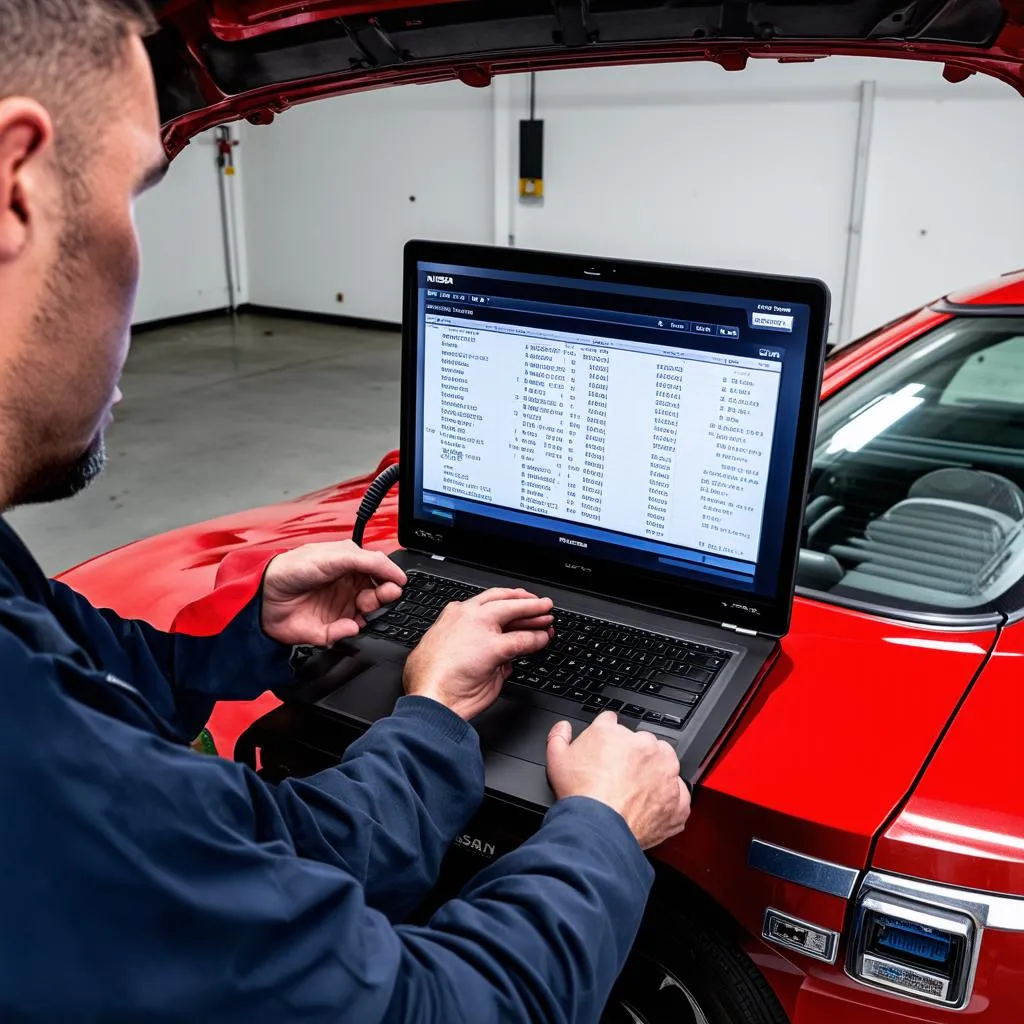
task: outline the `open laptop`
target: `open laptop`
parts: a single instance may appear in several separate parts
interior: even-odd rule
[[[803,508],[825,348],[830,292],[818,281],[525,251],[416,241],[406,248],[399,539],[404,549],[393,556],[410,577],[402,600],[369,623],[362,636],[340,653],[328,652],[306,667],[319,708],[360,724],[388,715],[400,694],[403,660],[445,605],[491,586],[521,585],[555,600],[556,638],[543,653],[517,662],[498,702],[474,722],[484,747],[488,789],[541,808],[553,802],[544,767],[547,732],[556,721],[569,718],[578,733],[604,708],[616,711],[622,724],[654,732],[677,749],[684,778],[693,782],[776,653],[790,620]]]

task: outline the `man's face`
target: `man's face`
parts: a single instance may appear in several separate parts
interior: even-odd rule
[[[17,350],[15,381],[5,379],[0,397],[0,420],[16,417],[23,461],[10,503],[56,500],[78,492],[101,470],[105,456],[103,437],[120,394],[117,387],[128,351],[131,318],[139,274],[138,242],[133,217],[133,202],[165,169],[154,86],[148,59],[139,37],[130,38],[128,59],[107,77],[111,90],[100,98],[103,110],[90,112],[97,125],[84,159],[74,166],[76,147],[56,131],[53,148],[51,205],[38,219],[33,257],[39,269],[30,313]]]

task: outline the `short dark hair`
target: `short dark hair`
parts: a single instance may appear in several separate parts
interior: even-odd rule
[[[147,0],[0,0],[0,100],[17,95],[31,97],[46,105],[55,121],[77,123],[89,119],[91,111],[75,109],[75,100],[84,105],[95,101],[82,86],[88,77],[114,70],[124,57],[126,40],[132,33],[149,34],[157,27]]]

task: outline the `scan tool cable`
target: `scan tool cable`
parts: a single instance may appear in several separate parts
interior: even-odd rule
[[[366,492],[357,512],[353,529],[352,539],[357,546],[362,546],[365,529],[369,521],[376,512],[384,498],[398,480],[400,475],[399,464],[395,463],[389,466],[377,476]]]
[[[357,511],[352,536],[354,543],[361,547],[367,523],[375,513],[386,495],[399,479],[399,467],[397,463],[388,467],[377,476],[366,492]],[[304,667],[326,647],[313,645],[296,645],[293,649],[290,661],[293,672],[301,680]],[[344,640],[333,645],[335,650],[354,652]],[[387,609],[383,609],[375,613],[378,615]]]

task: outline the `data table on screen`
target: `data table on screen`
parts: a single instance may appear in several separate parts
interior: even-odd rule
[[[779,362],[675,347],[427,315],[424,335],[423,490],[584,525],[752,563],[758,558],[781,376]]]

